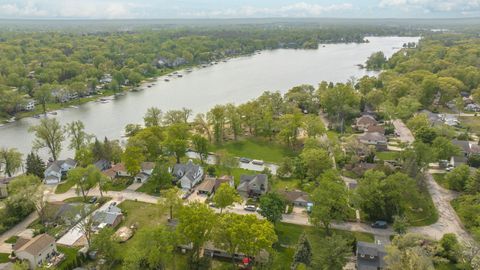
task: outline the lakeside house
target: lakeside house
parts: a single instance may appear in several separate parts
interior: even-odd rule
[[[175,181],[178,183],[179,181],[182,188],[187,190],[191,189],[196,185],[202,181],[204,174],[203,168],[201,166],[194,164],[192,160],[190,160],[184,164],[175,164],[174,169],[173,167],[172,174],[176,177]]]
[[[128,177],[131,175],[126,171],[124,163],[117,163],[110,168],[102,172],[104,175],[108,177],[112,180],[116,178],[117,177]]]
[[[359,241],[357,244],[356,258],[357,260],[357,270],[385,269],[385,263],[384,258],[387,254],[385,248],[382,244],[370,243]]]
[[[197,190],[199,194],[205,194],[209,195],[214,194],[220,185],[225,183],[230,186],[234,188],[234,180],[233,176],[229,176],[225,175],[219,178],[210,177],[206,177],[202,183],[198,186]]]
[[[268,179],[267,175],[263,174],[258,174],[254,175],[240,175],[240,183],[237,188],[237,192],[244,197],[258,197],[264,194],[268,191]]]
[[[69,158],[65,160],[58,160],[51,163],[49,165],[45,171],[44,174],[44,183],[47,184],[56,184],[60,183],[62,178],[66,175],[68,171],[76,167],[78,163],[74,160],[70,158]]]
[[[363,131],[367,131],[368,128],[372,126],[377,126],[378,124],[378,123],[374,116],[366,114],[357,118],[356,121],[355,126],[358,130]]]
[[[64,255],[57,252],[57,246],[56,248],[55,238],[47,234],[41,234],[31,239],[19,238],[13,246],[14,253],[17,258],[28,262],[30,269],[35,269],[40,266],[51,263],[52,265],[56,265],[63,259]]]

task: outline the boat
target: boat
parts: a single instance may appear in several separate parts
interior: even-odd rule
[[[146,86],[149,88],[150,88],[153,86],[151,85]]]
[[[101,104],[102,102],[103,104],[108,103],[108,100],[101,100]]]
[[[74,109],[78,109],[80,107],[73,105],[69,106],[69,107]]]
[[[57,115],[58,113],[55,111],[50,112],[49,114],[53,115]]]
[[[184,76],[182,74],[178,74],[177,76],[178,78],[182,78]]]
[[[166,78],[164,80],[165,82],[169,82],[170,80]]]
[[[13,117],[7,120],[5,121],[8,123],[12,123],[16,121],[15,117]]]

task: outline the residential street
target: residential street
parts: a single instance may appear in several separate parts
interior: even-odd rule
[[[414,140],[413,134],[411,132],[401,120],[397,119],[392,121],[398,136],[401,142],[408,143],[408,144],[413,142]]]

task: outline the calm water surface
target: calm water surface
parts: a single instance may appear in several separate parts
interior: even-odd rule
[[[358,68],[356,65],[364,63],[373,52],[382,51],[389,57],[405,43],[419,40],[419,37],[369,37],[370,43],[360,44],[331,44],[321,45],[318,50],[304,50],[282,49],[264,52],[251,56],[237,58],[208,67],[195,69],[190,73],[181,72],[184,78],[171,78],[169,82],[165,82],[163,77],[158,78],[155,85],[142,91],[129,93],[125,96],[113,99],[106,103],[92,102],[82,105],[78,108],[69,108],[58,111],[58,115],[48,117],[55,117],[63,124],[77,120],[83,121],[87,131],[101,138],[105,136],[112,139],[120,138],[125,126],[129,123],[141,123],[144,114],[149,107],[155,106],[160,108],[164,111],[186,107],[192,109],[194,113],[205,112],[215,105],[231,102],[239,104],[257,97],[264,91],[279,91],[283,93],[295,86],[302,84],[309,84],[316,85],[323,80],[338,82],[344,82],[353,76],[357,78],[369,74],[375,74]],[[0,147],[18,148],[22,153],[27,153],[31,150],[33,134],[28,132],[28,127],[37,124],[39,120],[34,118],[26,118],[16,122],[0,127]],[[73,156],[65,145],[61,157]],[[43,157],[47,152],[41,151]]]

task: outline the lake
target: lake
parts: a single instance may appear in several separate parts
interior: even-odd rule
[[[375,73],[358,68],[357,64],[364,64],[367,58],[374,52],[383,51],[387,57],[399,50],[404,43],[417,42],[420,37],[368,37],[369,43],[357,44],[321,44],[317,50],[280,49],[262,52],[258,54],[233,59],[203,68],[195,68],[189,73],[181,71],[183,78],[170,78],[169,82],[164,81],[165,77],[159,77],[149,89],[146,83],[139,92],[131,92],[122,97],[112,98],[106,103],[90,102],[75,108],[67,108],[59,111],[56,116],[51,115],[47,117],[55,117],[63,124],[77,120],[83,121],[87,132],[93,134],[102,139],[106,136],[110,139],[119,139],[122,135],[125,126],[130,123],[141,123],[147,108],[154,106],[164,111],[185,107],[192,109],[194,113],[205,112],[217,104],[233,103],[239,104],[257,97],[264,91],[278,91],[285,93],[288,89],[301,84],[310,84],[316,86],[322,81],[344,82],[353,77],[359,78],[365,75],[375,75]],[[16,148],[25,154],[31,151],[34,135],[28,132],[29,127],[37,124],[40,120],[33,118],[26,118],[0,127],[0,147]],[[73,157],[72,151],[68,150],[66,142],[60,157]],[[46,151],[40,151],[41,156],[46,157]]]

